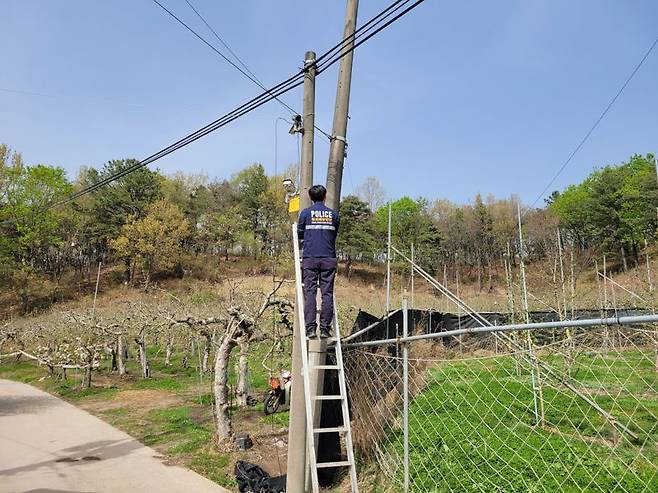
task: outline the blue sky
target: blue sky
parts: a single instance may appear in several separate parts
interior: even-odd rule
[[[658,3],[654,1],[452,1],[428,0],[413,12],[356,51],[348,132],[349,152],[344,178],[344,195],[370,175],[376,175],[391,196],[423,196],[469,202],[477,192],[503,197],[517,193],[526,204],[534,201],[658,35]],[[73,177],[82,165],[100,166],[109,159],[147,156],[258,94],[258,89],[148,0],[83,1],[2,0],[3,26],[0,36],[0,141],[21,152],[27,162],[63,166]],[[229,1],[191,0],[264,84],[273,84],[291,75],[300,65],[306,49],[322,53],[342,37],[344,0],[239,0]],[[657,48],[580,152],[551,189],[557,189],[582,179],[596,166],[620,162],[634,153],[658,152],[658,52]],[[274,102],[156,163],[165,174],[179,170],[226,178],[252,162],[261,162],[271,173],[274,165],[274,121],[288,111]],[[337,74],[335,67],[317,78],[317,125],[330,132]],[[297,160],[296,141],[279,125],[279,167]],[[183,0],[161,0],[210,40],[215,41]],[[316,143],[315,180],[323,183],[329,147],[320,138]],[[362,0],[358,20],[365,21],[390,2]],[[302,108],[300,88],[285,96],[291,107]]]

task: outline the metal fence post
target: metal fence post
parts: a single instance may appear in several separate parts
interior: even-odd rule
[[[409,466],[409,397],[408,374],[408,348],[409,342],[405,341],[408,335],[408,294],[405,289],[402,302],[403,314],[403,337],[405,340],[402,347],[403,355],[403,430],[404,452],[404,492],[407,493],[410,487]]]

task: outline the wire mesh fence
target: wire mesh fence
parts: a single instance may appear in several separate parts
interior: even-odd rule
[[[410,491],[531,491],[542,492],[569,491],[618,492],[658,491],[658,379],[655,330],[652,326],[636,327],[606,326],[581,329],[540,330],[511,333],[513,344],[492,332],[429,340],[408,342],[408,413],[408,465],[405,469],[404,357],[402,343],[344,349],[344,360],[352,409],[354,445],[364,464],[375,466],[370,483],[362,486],[365,491],[404,491],[406,469]]]

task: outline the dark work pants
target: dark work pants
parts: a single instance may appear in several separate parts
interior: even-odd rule
[[[316,297],[318,286],[321,292],[322,301],[320,315],[320,325],[321,329],[330,329],[333,316],[334,305],[333,301],[334,283],[337,265],[337,258],[328,258],[310,257],[303,259],[302,264],[305,303],[304,311],[306,330],[317,330],[316,316],[317,310]]]

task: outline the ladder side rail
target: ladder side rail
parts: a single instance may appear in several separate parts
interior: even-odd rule
[[[345,373],[345,368],[343,360],[341,340],[340,327],[334,295],[334,326],[335,332],[334,336],[336,340],[335,349],[336,363],[339,368],[338,373],[340,393],[342,397],[341,401],[343,420],[343,426],[346,430],[345,437],[347,456],[347,460],[350,464],[351,493],[358,493],[358,487],[356,473],[356,465],[352,440],[351,423],[349,412],[348,397],[346,388]]]
[[[307,437],[308,444],[307,451],[310,452],[315,450],[315,433],[313,427],[313,416],[310,389],[308,351],[306,338],[302,335],[300,338],[303,365],[302,372],[304,383]],[[299,322],[299,329],[301,332],[305,328],[304,311],[304,298],[302,284],[302,275],[301,271],[299,242],[297,230],[297,223],[293,223],[292,230],[296,288],[296,295],[297,315]],[[308,453],[310,473],[312,482],[313,492],[319,493],[319,486],[317,470],[316,457],[314,453]]]

